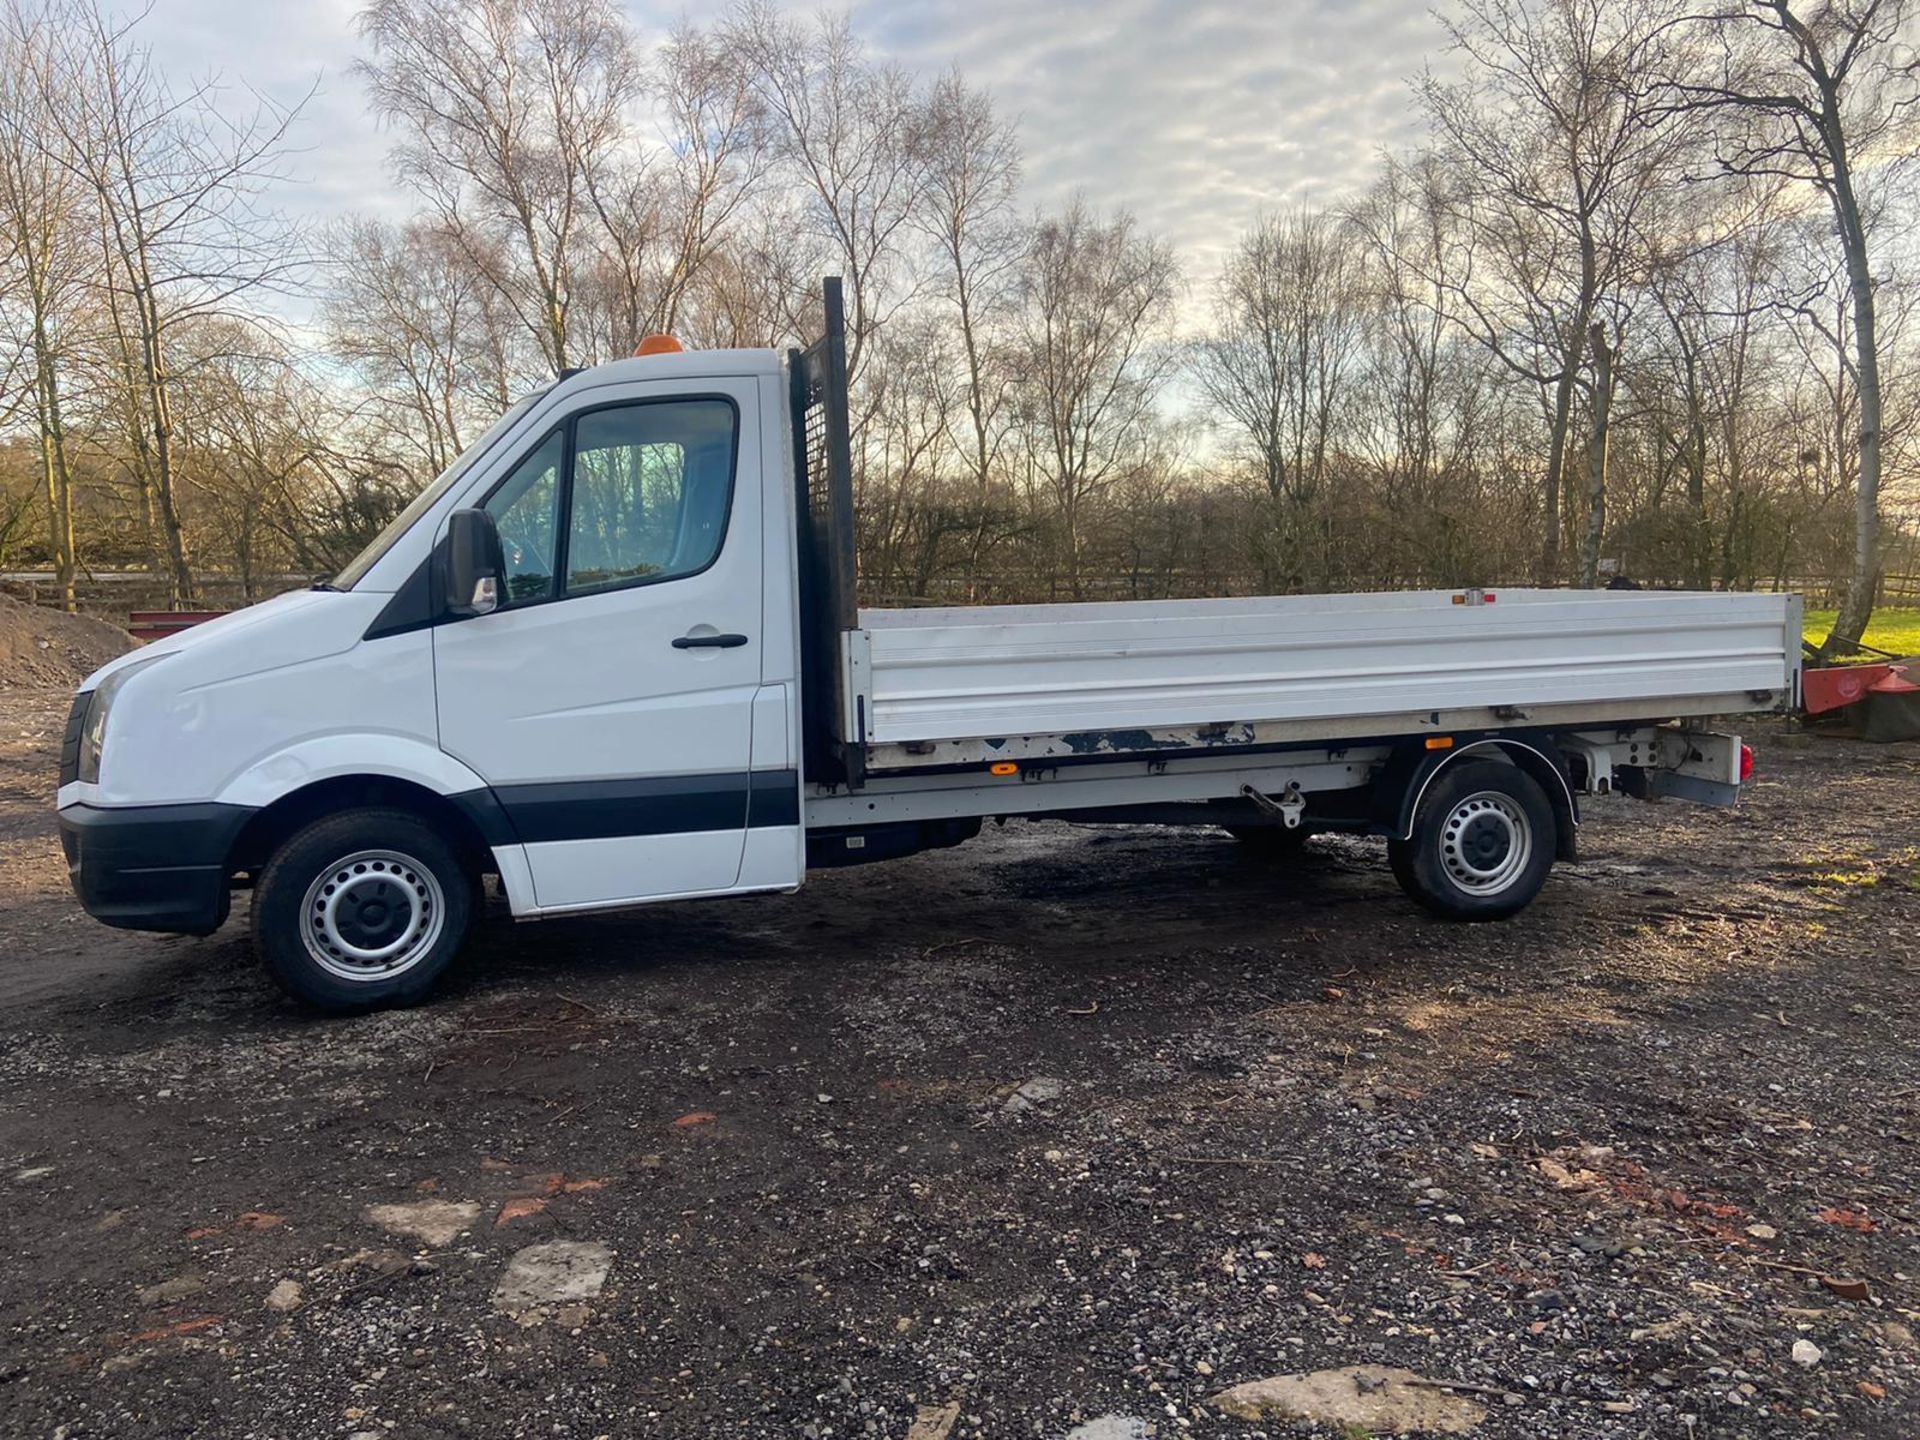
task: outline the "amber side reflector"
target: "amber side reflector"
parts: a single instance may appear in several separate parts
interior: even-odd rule
[[[1452,748],[1455,742],[1453,737],[1447,736],[1428,737],[1424,743],[1426,749],[1431,751],[1436,750],[1444,750]]]
[[[676,338],[668,334],[652,334],[642,338],[634,352],[634,357],[641,357],[682,352],[683,348]]]
[[[1015,762],[994,762],[988,767],[991,774],[997,776],[1010,776],[1019,773],[1019,767]]]

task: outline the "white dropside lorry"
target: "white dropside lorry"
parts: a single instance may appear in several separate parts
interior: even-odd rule
[[[513,407],[333,581],[232,614],[122,657],[90,677],[75,698],[61,759],[59,817],[73,882],[86,909],[109,925],[204,935],[225,921],[232,887],[253,886],[252,929],[267,966],[290,993],[325,1009],[353,1009],[420,999],[454,958],[493,873],[514,916],[528,918],[678,899],[795,889],[809,868],[894,857],[968,839],[987,817],[1216,826],[1277,853],[1320,830],[1384,835],[1394,876],[1420,905],[1458,919],[1506,918],[1532,901],[1556,857],[1573,856],[1580,797],[1614,792],[1732,804],[1748,762],[1738,738],[1695,728],[1700,718],[1786,708],[1797,699],[1800,602],[1778,595],[1503,590],[857,611],[844,346],[837,281],[827,283],[825,336],[806,352],[660,353],[575,372]]]

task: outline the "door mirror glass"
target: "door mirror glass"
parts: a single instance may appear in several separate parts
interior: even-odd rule
[[[447,541],[447,582],[448,610],[455,615],[474,616],[491,613],[500,604],[500,581],[504,570],[501,542],[492,515],[483,509],[456,510],[450,517]]]

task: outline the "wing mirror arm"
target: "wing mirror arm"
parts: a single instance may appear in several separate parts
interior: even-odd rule
[[[449,518],[446,546],[446,609],[450,615],[466,617],[486,615],[499,607],[505,566],[503,549],[493,516],[483,509],[466,509],[454,511]]]

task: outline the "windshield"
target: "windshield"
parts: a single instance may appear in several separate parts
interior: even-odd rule
[[[401,535],[408,529],[466,474],[495,441],[553,387],[547,386],[520,399],[388,523],[379,533],[331,582],[334,588],[348,590],[358,583]]]

